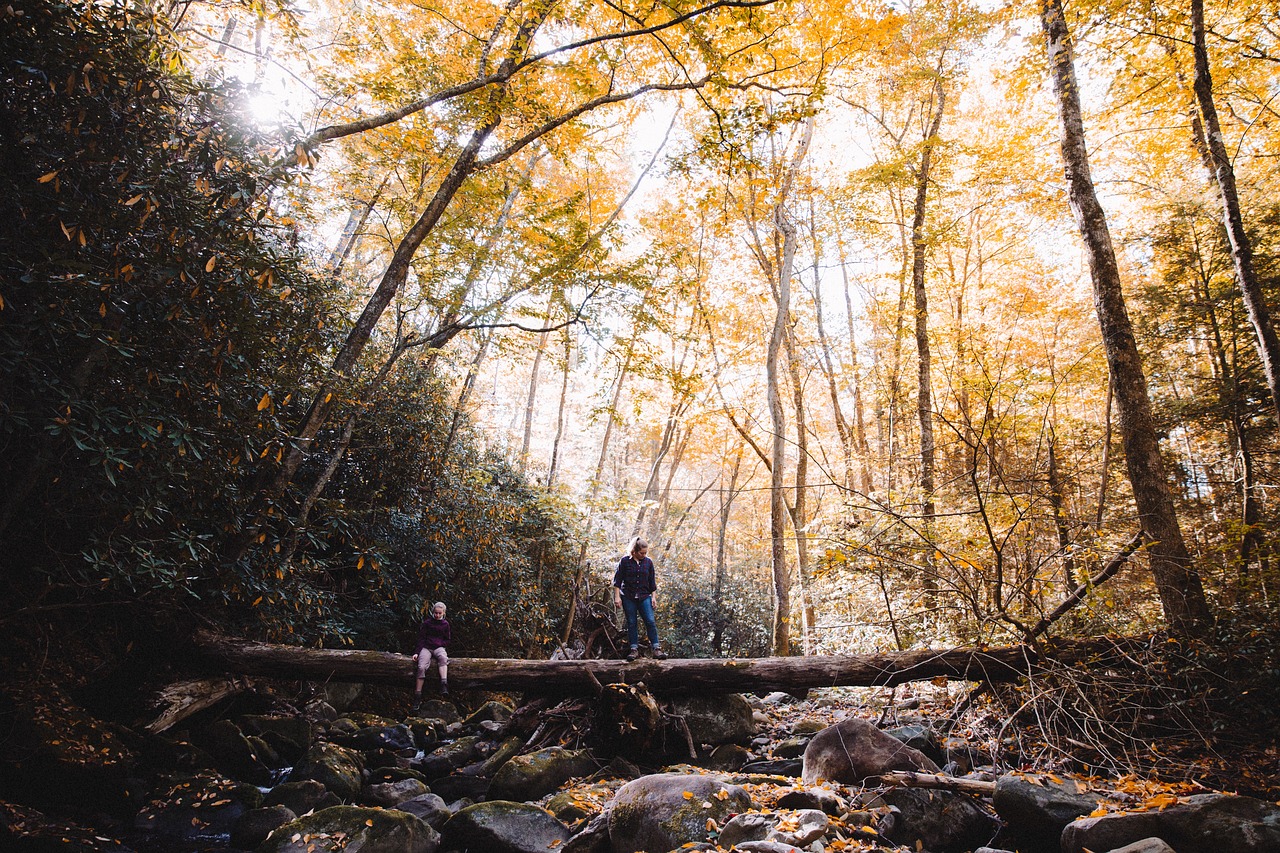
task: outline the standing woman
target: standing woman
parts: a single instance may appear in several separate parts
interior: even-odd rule
[[[654,614],[653,597],[656,591],[655,563],[647,556],[648,543],[638,537],[632,541],[630,553],[620,561],[613,581],[615,605],[623,608],[627,622],[629,646],[628,661],[634,661],[638,656],[638,617],[643,617],[647,636],[651,646],[653,659],[664,660],[668,656],[661,650]]]
[[[440,679],[440,695],[449,695],[447,676],[448,657],[446,648],[451,639],[451,626],[445,617],[446,605],[442,602],[436,602],[422,622],[418,633],[417,650],[413,656],[417,671],[417,678],[415,688],[415,711],[420,709],[423,689],[426,673],[432,661],[437,662]]]

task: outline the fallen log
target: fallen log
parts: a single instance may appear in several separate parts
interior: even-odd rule
[[[183,720],[228,698],[252,689],[252,682],[247,679],[233,678],[209,678],[185,681],[170,685],[161,690],[155,701],[157,717],[144,727],[153,734],[164,732]]]
[[[942,774],[932,774],[910,771],[891,771],[880,776],[881,781],[888,785],[968,793],[990,798],[994,795],[996,784],[993,782],[955,777]]]
[[[595,695],[603,684],[644,682],[654,693],[663,695],[696,692],[754,692],[842,686],[891,686],[914,681],[942,678],[975,681],[1012,681],[1027,674],[1037,655],[1034,650],[1024,645],[989,649],[965,648],[892,652],[864,655],[737,659],[644,659],[631,663],[619,660],[540,660],[451,658],[449,679],[452,687],[538,693]],[[410,656],[369,650],[317,649],[252,642],[202,632],[195,639],[196,658],[207,671],[314,681],[340,681],[410,685],[414,670]]]

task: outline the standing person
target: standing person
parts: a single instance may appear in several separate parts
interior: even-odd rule
[[[626,617],[629,645],[628,661],[634,661],[638,656],[638,618],[642,616],[654,659],[663,660],[668,656],[662,651],[655,620],[653,595],[657,592],[654,562],[647,556],[648,543],[638,537],[632,541],[630,553],[620,561],[613,580],[615,606],[622,606]]]
[[[435,602],[421,624],[418,633],[417,650],[413,656],[416,666],[417,673],[414,711],[418,711],[421,705],[423,688],[428,668],[433,660],[438,664],[441,695],[449,695],[447,676],[448,655],[446,649],[451,639],[451,626],[446,617],[446,605],[442,602]]]

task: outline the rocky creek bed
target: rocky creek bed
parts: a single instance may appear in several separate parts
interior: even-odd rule
[[[192,717],[178,730],[156,735],[94,719],[57,691],[8,697],[10,732],[0,763],[0,850],[183,853],[202,851],[413,853],[464,851],[475,853],[664,853],[675,850],[735,850],[762,853],[893,850],[944,853],[994,850],[1151,853],[1280,852],[1280,805],[1197,787],[1063,773],[995,772],[983,737],[939,737],[923,713],[878,725],[871,710],[836,692],[801,700],[789,695],[703,697],[670,702],[661,710],[666,720],[678,720],[683,737],[624,755],[579,715],[591,702],[527,713],[498,700],[472,702],[465,716],[453,702],[432,699],[411,716],[345,711],[340,690],[296,707],[260,690],[252,713],[228,704]]]

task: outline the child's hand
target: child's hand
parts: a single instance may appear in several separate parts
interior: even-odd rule
[[[412,657],[412,658],[415,662],[417,661],[419,656],[418,653],[414,653]]]

